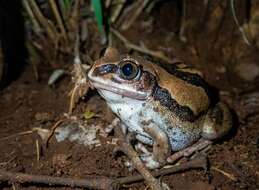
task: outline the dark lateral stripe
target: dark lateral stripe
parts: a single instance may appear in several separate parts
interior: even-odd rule
[[[197,74],[193,73],[191,73],[179,70],[177,66],[172,65],[168,64],[164,64],[157,62],[155,63],[157,64],[163,68],[169,73],[192,85],[199,87],[201,87],[206,92],[207,96],[211,99],[213,99],[213,90],[211,86],[207,83],[205,81],[202,77]]]
[[[158,101],[162,104],[161,105],[166,107],[170,110],[174,112],[176,115],[176,116],[185,121],[188,121],[193,122],[196,118],[195,114],[193,112],[190,108],[186,106],[182,106],[178,104],[176,100],[173,99],[168,91],[168,90],[165,89],[160,87],[161,86],[155,85],[157,86],[153,89],[153,93],[152,93],[154,100]]]
[[[110,73],[115,73],[117,70],[118,69],[116,65],[112,64],[105,64],[107,65],[102,65],[94,69],[96,70],[93,71],[93,75],[97,76],[98,75],[104,75]]]

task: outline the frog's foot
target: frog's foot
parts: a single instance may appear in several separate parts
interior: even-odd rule
[[[169,157],[167,158],[167,162],[169,163],[173,163],[180,159],[180,158],[184,157],[188,157],[192,155],[194,153],[198,151],[204,150],[205,149],[209,147],[212,143],[212,142],[208,140],[200,139],[199,141],[191,146],[184,149],[175,153]]]
[[[135,149],[138,151],[140,151],[143,153],[140,156],[140,158],[147,168],[152,169],[156,169],[161,167],[161,163],[160,163],[154,159],[154,158],[153,154],[149,151],[147,149],[142,143],[138,143],[135,145]]]
[[[150,169],[156,169],[161,167],[161,163],[157,162],[154,158],[152,154],[143,154],[139,156],[141,157],[140,158],[146,167]]]
[[[115,118],[112,122],[112,123],[107,126],[102,133],[102,137],[103,136],[107,137],[114,129],[116,126],[120,125],[120,119],[119,118]]]
[[[159,162],[155,161],[152,155],[153,154],[143,154],[139,156],[142,162],[145,166],[146,167],[150,169],[156,169],[161,168],[161,164]],[[123,163],[125,167],[126,166],[129,170],[129,171],[133,171],[134,169],[133,165],[132,165],[131,161],[127,160],[126,159]]]

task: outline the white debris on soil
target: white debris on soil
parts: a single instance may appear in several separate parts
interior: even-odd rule
[[[58,142],[65,141],[63,140],[68,140],[72,142],[75,142],[79,144],[88,145],[94,145],[96,146],[101,144],[99,139],[97,139],[97,135],[98,129],[96,126],[92,125],[90,125],[84,126],[80,124],[75,122],[76,123],[68,123],[64,124],[56,129],[55,134],[55,136]]]

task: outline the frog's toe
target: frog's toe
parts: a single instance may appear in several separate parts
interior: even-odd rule
[[[161,164],[154,159],[153,156],[153,155],[148,154],[144,154],[140,156],[141,159],[147,168],[152,169],[156,169],[161,167]]]

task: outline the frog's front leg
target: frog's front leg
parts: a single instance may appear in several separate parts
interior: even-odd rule
[[[152,122],[148,122],[148,124],[145,124],[143,127],[144,131],[151,136],[154,142],[153,145],[153,153],[150,155],[145,157],[144,155],[142,158],[142,159],[146,164],[147,167],[151,169],[158,168],[166,164],[166,161],[168,157],[171,153],[171,148],[167,134],[160,128],[155,124]]]

